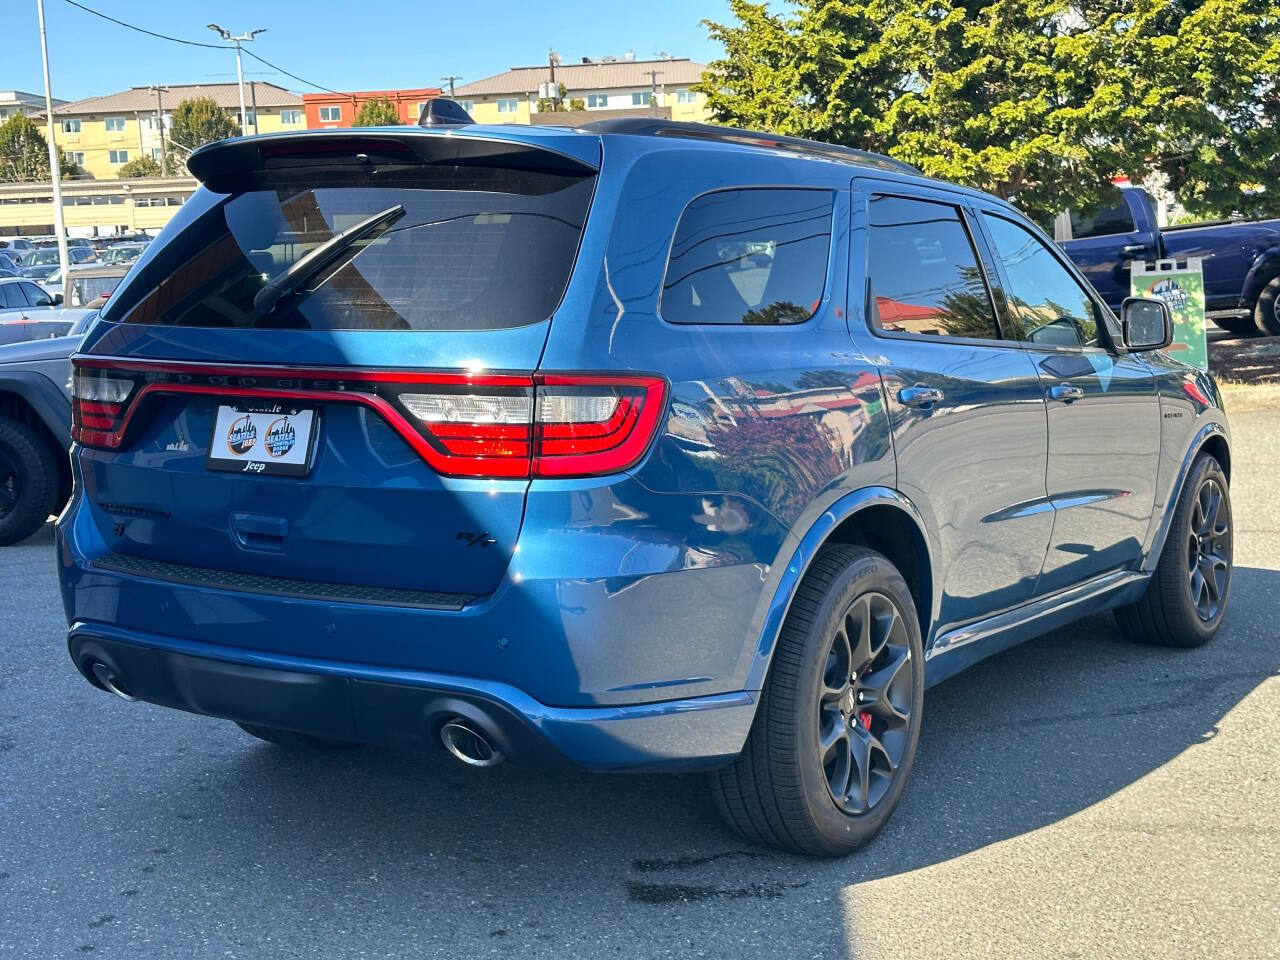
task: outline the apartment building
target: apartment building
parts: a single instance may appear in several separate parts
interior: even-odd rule
[[[302,98],[308,128],[336,128],[351,127],[360,108],[366,102],[378,99],[386,100],[395,105],[401,124],[412,125],[418,123],[423,103],[442,94],[440,88],[416,88],[418,89],[362,91],[342,93],[318,93],[304,94]]]
[[[46,107],[43,95],[14,90],[0,90],[0,124],[19,114],[43,117]],[[55,107],[66,103],[67,101],[54,98],[52,102]]]
[[[480,123],[535,123],[541,84],[553,82],[565,89],[562,107],[608,116],[645,115],[655,112],[676,121],[706,122],[707,118],[705,96],[690,89],[701,79],[706,66],[684,58],[638,60],[629,55],[622,58],[584,59],[577,63],[515,67],[503,73],[455,87],[454,98]]]
[[[161,159],[161,130],[158,118],[162,116],[167,136],[173,110],[185,100],[210,98],[239,125],[240,121],[239,89],[235,83],[217,84],[170,85],[160,88],[138,87],[105,96],[86,98],[54,107],[56,141],[69,158],[94,179],[117,179],[120,167],[139,156],[146,155]],[[245,90],[247,134],[306,129],[302,97],[274,84],[247,80]]]

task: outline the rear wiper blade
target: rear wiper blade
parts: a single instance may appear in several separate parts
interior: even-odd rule
[[[279,275],[268,282],[254,297],[253,312],[255,319],[270,313],[286,297],[298,291],[311,279],[329,267],[340,267],[344,261],[348,261],[406,214],[403,204],[398,204],[373,215],[338,233],[306,254]]]

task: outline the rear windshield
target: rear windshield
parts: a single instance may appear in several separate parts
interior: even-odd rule
[[[102,315],[109,321],[196,327],[297,329],[460,330],[509,328],[544,320],[554,311],[568,283],[590,201],[595,176],[471,168],[462,179],[442,171],[379,186],[345,185],[260,189],[226,195],[206,194],[208,208],[132,273]],[[337,235],[379,219],[354,242],[318,250]]]

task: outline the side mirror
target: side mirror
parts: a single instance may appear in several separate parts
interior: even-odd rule
[[[1121,307],[1121,323],[1123,340],[1126,349],[1136,352],[1163,349],[1172,343],[1173,333],[1172,314],[1166,302],[1157,298],[1128,297],[1124,300]]]
[[[55,305],[61,305],[64,301],[63,294],[59,293],[53,293],[52,296],[52,303]]]

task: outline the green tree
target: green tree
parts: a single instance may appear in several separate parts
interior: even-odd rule
[[[0,182],[37,182],[50,180],[48,142],[35,122],[19,112],[0,125]],[[61,173],[68,174],[75,169],[59,151]]]
[[[781,13],[764,3],[730,0],[732,24],[707,23],[712,36],[725,46],[726,57],[713,61],[701,85],[713,117],[724,122],[885,152],[934,175],[997,193],[1043,221],[1065,206],[1085,209],[1106,199],[1112,178],[1163,172],[1184,203],[1201,213],[1280,209],[1280,43],[1280,0],[795,0]]]
[[[182,101],[173,111],[169,137],[170,156],[177,160],[177,164],[171,163],[171,170],[182,165],[193,150],[208,143],[240,135],[241,131],[232,117],[210,98],[196,98]]]
[[[140,155],[119,168],[118,179],[128,179],[161,176],[162,172],[160,163],[149,155]]]
[[[396,107],[390,100],[383,98],[375,98],[363,102],[356,113],[353,125],[357,127],[386,126],[400,125],[401,121]]]

